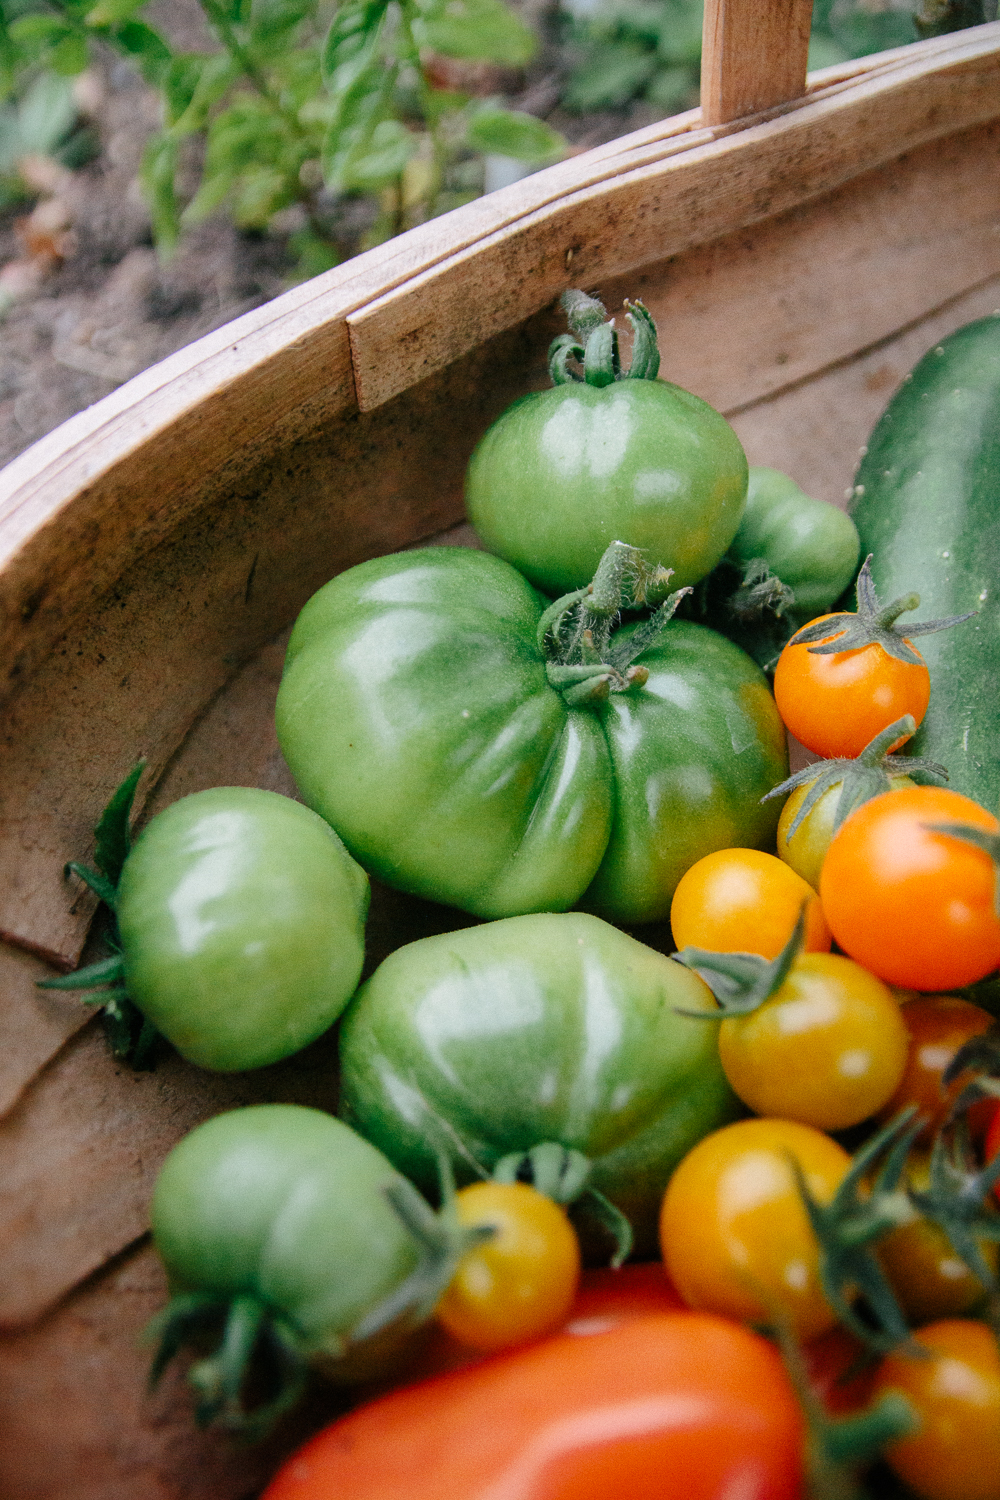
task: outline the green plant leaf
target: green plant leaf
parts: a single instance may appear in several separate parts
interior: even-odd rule
[[[65,77],[73,77],[84,71],[89,61],[89,47],[87,38],[73,31],[63,37],[51,50],[47,59],[49,67],[55,72]]]
[[[538,48],[535,35],[522,19],[501,0],[442,0],[434,0],[433,4],[426,5],[414,22],[414,34],[419,44],[443,55],[462,59],[491,61],[512,66],[522,66],[531,60]]]
[[[198,132],[206,127],[210,112],[240,76],[240,65],[226,53],[211,54],[180,54],[172,59],[164,80],[163,89],[167,107],[167,123],[177,137]]]
[[[174,137],[162,133],[149,140],[143,156],[139,178],[150,211],[154,236],[161,253],[168,254],[176,245],[180,230],[179,208],[176,191],[176,179],[179,143]]]
[[[486,108],[478,111],[470,122],[467,134],[468,145],[481,153],[507,156],[534,165],[559,159],[566,147],[565,138],[546,123],[527,113],[496,108]]]
[[[97,4],[87,12],[84,18],[86,25],[90,27],[110,27],[131,19],[147,2],[147,0],[98,0]]]
[[[368,67],[378,47],[388,7],[389,0],[350,0],[338,10],[328,32],[321,53],[321,69],[324,84],[337,95],[349,85],[355,75]]]
[[[77,114],[70,78],[53,72],[45,72],[38,77],[21,100],[17,113],[17,124],[20,141],[20,154],[33,153],[48,155],[66,138],[76,122]]]
[[[370,130],[361,130],[350,140],[335,166],[335,181],[338,190],[349,192],[373,192],[394,182],[399,178],[407,162],[418,148],[417,138],[399,121],[392,119],[382,119]]]
[[[72,27],[60,16],[45,14],[29,14],[15,20],[8,28],[11,40],[19,46],[27,49],[34,54],[38,48],[51,46],[67,35],[72,34]]]
[[[563,105],[572,112],[583,113],[602,108],[617,107],[640,93],[654,75],[657,67],[655,55],[635,42],[613,44],[599,50],[593,59],[582,65],[572,73],[563,96]]]
[[[109,39],[118,49],[135,58],[146,81],[158,87],[162,84],[174,55],[170,48],[157,31],[140,21],[129,20],[113,28],[109,34]]]

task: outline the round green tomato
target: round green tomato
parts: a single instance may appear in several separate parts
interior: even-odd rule
[[[836,506],[807,496],[791,478],[775,469],[751,466],[745,511],[728,551],[731,559],[742,564],[759,557],[795,594],[794,614],[810,618],[827,610],[854,578],[860,546],[857,530],[851,518]]]
[[[450,1156],[458,1179],[467,1181],[505,1156],[549,1141],[583,1154],[592,1163],[591,1183],[629,1217],[641,1248],[653,1246],[660,1200],[673,1167],[697,1140],[732,1116],[736,1104],[719,1063],[716,1027],[677,1010],[714,1011],[716,1002],[699,976],[594,917],[573,913],[522,916],[414,942],[390,955],[363,986],[343,1019],[341,1034],[341,1108],[344,1116],[419,1185],[435,1186],[439,1151]]]
[[[772,847],[779,808],[759,799],[786,775],[786,738],[764,676],[744,652],[704,626],[672,620],[636,663],[649,677],[601,701],[575,705],[551,679],[537,635],[547,603],[508,563],[464,548],[430,548],[371,560],[341,574],[310,599],[293,630],[277,705],[278,739],[305,801],[331,823],[360,864],[392,886],[487,917],[566,909],[583,901],[590,910],[627,924],[666,919],[675,884],[694,861],[719,847]]]
[[[415,1268],[419,1257],[416,1242],[385,1196],[384,1188],[400,1176],[380,1152],[341,1121],[321,1111],[296,1105],[262,1104],[229,1111],[195,1128],[170,1152],[156,1182],[151,1211],[153,1238],[174,1292],[200,1292],[224,1299],[248,1295],[290,1320],[312,1353],[337,1355],[342,1338]]]
[[[556,595],[588,584],[606,547],[616,539],[644,550],[650,560],[674,570],[673,587],[695,583],[709,572],[727,550],[740,522],[746,493],[747,463],[740,441],[726,420],[701,398],[661,380],[625,379],[603,387],[575,382],[521,397],[490,427],[473,453],[466,476],[465,497],[469,517],[487,548],[513,564],[540,589]]]
[[[169,806],[147,825],[126,859],[118,890],[116,913],[122,942],[127,992],[151,1023],[189,1060],[215,1070],[234,1071],[264,1066],[299,1050],[334,1024],[353,992],[362,971],[368,879],[326,823],[309,809],[272,791],[226,786],[195,793]]]

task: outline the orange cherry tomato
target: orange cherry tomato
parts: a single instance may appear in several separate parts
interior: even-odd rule
[[[832,1327],[836,1320],[819,1284],[819,1250],[789,1160],[794,1156],[815,1199],[829,1203],[851,1163],[847,1153],[832,1138],[809,1126],[788,1121],[755,1119],[736,1122],[703,1138],[680,1163],[667,1187],[660,1218],[661,1247],[669,1276],[688,1305],[748,1322],[773,1322],[778,1314],[786,1317],[801,1339],[808,1339]]]
[[[923,1357],[901,1350],[883,1359],[875,1381],[876,1396],[892,1390],[900,1393],[912,1404],[920,1424],[916,1432],[887,1446],[885,1456],[890,1466],[923,1500],[1000,1500],[1000,1357],[995,1336],[984,1323],[960,1318],[934,1322],[914,1333],[914,1341],[930,1354]]]
[[[788,942],[804,902],[808,904],[804,951],[826,952],[831,946],[831,935],[815,892],[794,870],[775,856],[755,849],[733,848],[712,852],[691,866],[678,884],[671,904],[670,925],[677,948],[694,947],[721,952],[754,952],[768,959],[776,957]]]
[[[776,704],[784,724],[805,747],[826,758],[856,757],[877,734],[903,715],[911,714],[918,726],[926,713],[930,692],[929,672],[922,659],[919,665],[899,660],[875,643],[854,650],[819,655],[806,644],[788,644],[780,654],[773,683]],[[844,632],[833,630],[827,641]],[[820,616],[813,624],[834,616]]]
[[[965,1080],[959,1080],[946,1090],[941,1079],[958,1050],[972,1037],[984,1033],[992,1023],[992,1016],[986,1011],[956,995],[919,996],[901,1008],[900,1014],[909,1036],[907,1062],[898,1087],[879,1114],[879,1118],[886,1122],[908,1106],[915,1104],[927,1123],[919,1138],[921,1143],[928,1145],[946,1117]]]
[[[289,1459],[264,1493],[263,1500],[527,1500],[662,1500],[666,1494],[701,1500],[800,1500],[802,1482],[803,1420],[777,1350],[767,1340],[725,1319],[687,1311],[635,1319],[589,1336],[561,1334],[479,1365],[388,1394],[336,1421]]]
[[[832,840],[823,865],[820,888],[824,911],[837,943],[852,957],[888,983],[925,991],[944,991],[965,986],[991,974],[1000,964],[1000,922],[994,910],[996,874],[990,855],[961,838],[929,829],[928,824],[965,823],[994,833],[1000,830],[998,820],[970,799],[948,789],[926,786],[881,794],[853,812]]]
[[[493,1351],[523,1343],[555,1330],[563,1324],[575,1297],[580,1273],[580,1253],[578,1239],[562,1207],[526,1183],[474,1182],[456,1194],[458,1220],[464,1227],[491,1226],[496,1233],[465,1254],[437,1307],[436,1318],[456,1339],[477,1349]]]
[[[789,831],[802,804],[811,790],[812,783],[806,783],[791,792],[780,815],[777,830],[777,856],[800,875],[814,890],[818,891],[822,866],[827,850],[835,832],[834,825],[842,788],[840,784],[827,788],[790,836]],[[898,776],[890,779],[891,790],[898,790],[916,785],[910,777]]]

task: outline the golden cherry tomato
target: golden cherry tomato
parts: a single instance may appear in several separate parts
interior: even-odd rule
[[[495,1229],[494,1235],[465,1254],[435,1312],[439,1321],[458,1341],[480,1350],[499,1350],[534,1339],[559,1327],[565,1320],[575,1296],[580,1274],[580,1253],[577,1237],[563,1208],[525,1183],[497,1183],[486,1181],[462,1189],[455,1195],[459,1223],[468,1228],[487,1224]]]
[[[993,907],[997,875],[990,854],[954,834],[935,831],[931,825],[963,824],[994,834],[1000,831],[998,820],[968,797],[944,788],[922,786],[877,796],[857,809],[842,826],[831,843],[822,870],[820,889],[825,914],[839,947],[888,983],[930,992],[963,987],[993,972],[1000,963],[1000,922]]]
[[[736,1122],[703,1138],[681,1162],[667,1187],[660,1218],[661,1247],[668,1274],[688,1306],[759,1324],[786,1318],[800,1339],[808,1339],[833,1326],[836,1316],[824,1297],[819,1279],[819,1251],[789,1158],[794,1157],[815,1200],[829,1203],[851,1163],[847,1153],[832,1138],[809,1126],[782,1120],[755,1119]]]
[[[892,1469],[924,1500],[1000,1500],[1000,1357],[995,1336],[984,1323],[965,1319],[948,1319],[931,1323],[914,1334],[914,1341],[930,1354],[924,1357],[901,1350],[883,1359],[875,1381],[875,1395],[898,1391],[911,1403],[920,1424],[916,1432],[887,1446],[885,1456]]]
[[[734,848],[712,852],[691,866],[677,885],[671,906],[670,923],[676,948],[695,947],[718,952],[751,952],[772,959],[782,951],[791,936],[804,902],[808,902],[805,951],[828,951],[832,940],[819,899],[805,881],[776,856],[754,849]]]
[[[804,879],[812,889],[818,891],[822,866],[829,845],[834,835],[834,823],[842,787],[838,783],[822,794],[790,837],[789,831],[801,806],[810,790],[812,782],[792,790],[780,815],[777,831],[777,856]],[[890,789],[895,791],[916,785],[909,776],[898,776],[890,779]]]
[[[958,1316],[971,1310],[984,1299],[985,1287],[955,1252],[943,1230],[936,1224],[923,1218],[914,1207],[912,1219],[895,1229],[878,1243],[877,1253],[895,1294],[908,1320],[917,1325],[931,1320]],[[919,1192],[929,1187],[929,1157],[925,1152],[911,1154],[906,1166],[906,1181]],[[998,1257],[997,1245],[981,1239],[976,1243],[987,1264],[996,1273]]]
[[[826,758],[856,757],[877,734],[904,715],[911,715],[919,727],[928,706],[930,690],[929,672],[922,658],[918,664],[902,661],[875,642],[856,649],[821,655],[806,644],[787,644],[779,657],[774,676],[774,693],[780,716],[791,733],[807,748]],[[825,641],[834,640],[844,629],[835,625]],[[810,624],[817,624],[836,616],[822,616]]]
[[[721,1062],[734,1092],[757,1113],[796,1121],[825,1130],[845,1129],[872,1116],[896,1090],[908,1057],[908,1033],[895,998],[881,981],[850,959],[829,953],[800,953],[780,988],[753,1013],[726,1018],[720,1025],[719,1046]]]

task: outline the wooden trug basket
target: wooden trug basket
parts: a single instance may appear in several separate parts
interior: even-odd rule
[[[148,1399],[137,1333],[164,1298],[163,1280],[145,1233],[151,1183],[167,1149],[194,1123],[225,1106],[267,1098],[333,1103],[330,1043],[262,1074],[215,1078],[173,1059],[144,1075],[116,1066],[78,998],[37,991],[35,979],[77,963],[93,908],[83,891],[60,876],[64,861],[89,857],[94,823],[110,791],[141,755],[147,757],[146,811],[208,784],[245,783],[291,790],[270,725],[285,629],[320,582],[359,560],[430,539],[470,543],[461,522],[463,469],[476,438],[516,393],[546,384],[545,348],[562,326],[555,300],[569,285],[599,292],[612,312],[628,296],[645,299],[659,325],[664,374],[727,413],[753,461],[786,469],[811,493],[842,502],[867,432],[902,375],[945,333],[1000,306],[1000,23],[804,75],[811,0],[709,0],[702,107],[576,157],[393,240],[218,330],[139,376],[29,449],[0,475],[0,584],[4,705],[0,821],[0,967],[4,1022],[0,1072],[0,1488],[4,1500],[225,1500],[254,1495],[294,1429],[257,1455],[195,1431],[178,1381]],[[373,958],[430,928],[468,920],[382,893],[370,933]]]

